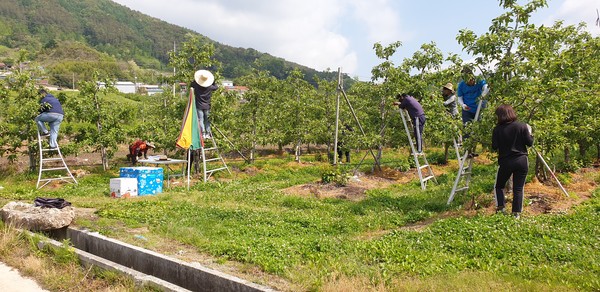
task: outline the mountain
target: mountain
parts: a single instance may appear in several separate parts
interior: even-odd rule
[[[88,46],[102,54],[93,54],[95,59],[112,59],[123,62],[132,60],[142,68],[168,71],[168,52],[173,50],[174,43],[177,45],[185,40],[185,35],[190,33],[200,36],[202,41],[213,43],[215,47],[215,58],[223,64],[222,73],[223,77],[235,79],[248,73],[256,66],[255,60],[260,59],[260,69],[270,71],[273,76],[282,79],[286,77],[289,70],[297,67],[304,73],[306,80],[312,82],[314,75],[331,80],[337,78],[337,72],[322,72],[249,48],[237,48],[216,42],[191,30],[148,16],[108,0],[11,0],[9,1],[0,1],[0,58],[2,58],[2,46],[9,49],[25,49],[30,52],[38,52],[42,54],[58,45],[68,44],[68,51],[72,52],[73,48]],[[74,59],[70,53],[54,53],[54,58],[39,56],[39,58],[61,62],[60,56]],[[89,56],[91,52],[80,53],[76,51],[79,59]]]

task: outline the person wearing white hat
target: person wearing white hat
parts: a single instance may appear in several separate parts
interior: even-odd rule
[[[210,71],[204,70],[197,70],[194,75],[194,79],[191,83],[191,88],[193,88],[195,97],[196,109],[198,116],[198,121],[200,125],[202,134],[204,138],[210,137],[211,133],[209,117],[211,105],[212,92],[218,89],[218,87],[214,82],[214,76]]]
[[[458,115],[457,100],[455,95],[455,91],[453,89],[453,84],[451,83],[446,83],[442,88],[442,96],[444,99],[443,105],[445,106],[447,111],[453,116],[451,117],[457,117]]]

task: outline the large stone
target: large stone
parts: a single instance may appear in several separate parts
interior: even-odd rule
[[[0,213],[4,222],[13,226],[34,231],[42,231],[62,228],[71,224],[71,223],[75,217],[75,210],[70,206],[61,209],[53,208],[46,208],[36,207],[35,205],[21,202],[10,202],[0,209]]]

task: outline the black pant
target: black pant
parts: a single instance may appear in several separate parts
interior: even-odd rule
[[[422,141],[423,141],[422,137],[425,123],[426,123],[426,117],[423,115],[420,116],[416,117],[413,122],[413,126],[415,141],[417,149],[416,148],[417,152],[422,152]]]
[[[338,151],[338,161],[342,162],[341,161],[342,159],[342,155],[345,154],[346,159],[346,163],[350,163],[350,151],[346,150],[341,150],[343,149],[338,148],[337,153]]]
[[[505,198],[503,189],[511,175],[513,176],[513,193],[512,212],[522,212],[523,196],[523,190],[528,170],[528,158],[525,154],[514,158],[508,158],[500,163],[496,178],[495,190],[496,196],[497,207],[502,209],[505,205]]]
[[[346,159],[346,163],[350,163],[350,153],[349,149],[345,148],[343,143],[339,142],[337,145],[338,162],[339,161],[340,163],[342,159],[342,155],[345,154]]]

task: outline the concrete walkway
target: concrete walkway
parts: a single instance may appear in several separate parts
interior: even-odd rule
[[[15,291],[22,292],[27,292],[48,291],[43,289],[32,279],[21,276],[17,270],[4,264],[5,263],[0,262],[0,291],[7,292],[11,292]]]

